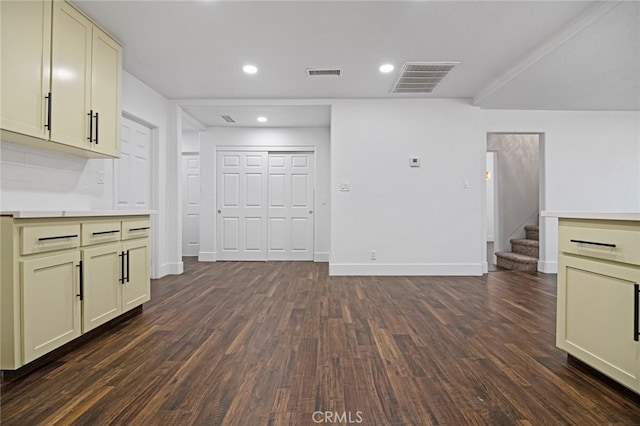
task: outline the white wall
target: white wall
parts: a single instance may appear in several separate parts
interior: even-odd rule
[[[182,134],[181,153],[198,153],[200,150],[200,139],[199,132],[195,131],[183,131]]]
[[[114,205],[113,160],[107,159],[88,159],[45,149],[39,149],[29,146],[2,142],[0,146],[0,210],[69,210],[112,209]],[[99,185],[97,175],[100,171],[103,175],[103,183]]]
[[[541,145],[543,151],[543,195],[540,208],[544,211],[606,211],[635,212],[640,211],[640,112],[593,112],[484,110],[482,114],[485,132],[519,132],[544,133]],[[552,273],[557,272],[557,219],[540,217],[541,247],[539,270]]]
[[[316,174],[315,233],[314,245],[316,261],[328,261],[329,241],[329,128],[210,128],[205,132],[200,133],[200,157],[201,161],[200,178],[201,185],[200,236],[200,250],[199,259],[207,261],[215,260],[215,228],[216,216],[215,153],[218,146],[286,147],[315,147]]]
[[[483,206],[485,202],[484,183],[486,141],[480,127],[481,111],[462,100],[369,100],[337,101],[333,103],[331,123],[331,252],[330,273],[334,275],[480,275],[486,266]],[[421,168],[409,168],[409,157],[421,157]],[[351,192],[340,192],[342,182],[350,182]],[[377,260],[370,260],[370,250],[375,250]]]
[[[166,189],[167,176],[165,172],[167,163],[168,129],[168,115],[170,108],[169,101],[154,90],[124,70],[122,82],[122,111],[130,118],[142,122],[152,128],[152,200],[151,204],[153,209],[157,210],[157,214],[152,217],[152,253],[153,259],[152,278],[159,278],[168,274],[181,272],[181,259],[169,256],[168,248],[176,245],[180,246],[181,242],[175,236],[174,228],[169,225],[167,219],[167,210],[173,206],[175,194],[170,194]]]

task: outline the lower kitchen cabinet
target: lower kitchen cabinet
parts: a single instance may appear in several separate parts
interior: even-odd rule
[[[125,265],[125,271],[126,275],[124,281],[121,286],[122,292],[122,309],[124,313],[150,300],[150,289],[149,264],[150,260],[149,255],[149,247],[148,238],[129,240],[122,243],[122,247],[123,255],[126,256]]]
[[[81,335],[81,309],[79,275],[80,255],[78,251],[49,256],[21,262],[21,283],[23,303],[23,327],[24,363],[27,363],[76,338]]]
[[[150,300],[149,217],[142,214],[131,217],[18,219],[8,216],[1,216],[0,297],[0,369],[15,370],[89,331]]]
[[[558,304],[562,304],[565,314],[558,320],[558,346],[621,383],[640,392],[640,344],[637,337],[638,312],[635,306],[637,296],[635,284],[640,281],[640,270],[633,268],[601,262],[595,262],[571,256],[563,256],[558,278],[563,284],[558,287]]]
[[[83,318],[83,331],[86,332],[115,318],[122,313],[122,302],[120,285],[121,269],[121,244],[117,243],[83,249],[82,256]]]
[[[134,308],[150,300],[149,253],[149,246],[147,237],[115,244],[82,249],[83,268],[83,332],[86,332],[115,318],[121,314]]]
[[[560,218],[559,224],[559,245],[557,299],[556,346],[629,388],[640,393],[640,299],[640,222],[583,221]]]

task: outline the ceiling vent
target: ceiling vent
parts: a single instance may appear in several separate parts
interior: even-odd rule
[[[235,121],[231,116],[225,115],[221,115],[221,118],[227,122],[228,123],[235,123]]]
[[[398,79],[391,93],[432,93],[438,85],[460,62],[406,62],[403,66]]]
[[[332,76],[337,77],[341,75],[341,69],[335,69],[323,68],[325,69],[316,68],[314,69],[310,68],[306,70],[309,77],[328,77]]]

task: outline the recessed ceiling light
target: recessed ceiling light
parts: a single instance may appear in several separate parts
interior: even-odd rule
[[[392,64],[384,64],[379,67],[380,72],[384,73],[388,73],[392,71],[393,71],[394,67]]]
[[[248,74],[253,74],[257,73],[258,70],[257,67],[256,67],[252,65],[246,65],[243,67],[243,71]]]
[[[257,121],[263,123],[268,121],[266,117],[262,116],[261,116],[257,118]]]

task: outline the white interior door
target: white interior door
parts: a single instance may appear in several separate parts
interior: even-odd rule
[[[126,118],[121,117],[121,156],[115,163],[117,184],[116,189],[116,203],[117,209],[138,210],[149,210],[151,189],[150,178],[150,163],[151,129],[141,124]]]
[[[313,153],[269,153],[268,206],[268,260],[313,260],[314,254],[314,221],[313,217],[314,201],[314,164]]]
[[[199,252],[199,225],[200,203],[199,197],[200,175],[200,159],[198,154],[183,154],[182,159],[182,225],[183,247],[182,251],[184,256],[197,256]]]
[[[267,260],[267,156],[267,152],[241,152],[219,151],[217,157],[217,260],[248,260],[263,261]]]

